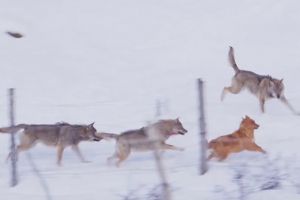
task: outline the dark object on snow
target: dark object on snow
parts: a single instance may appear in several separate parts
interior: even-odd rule
[[[23,35],[19,33],[11,32],[7,31],[6,33],[11,36],[15,38],[22,38],[23,36]]]

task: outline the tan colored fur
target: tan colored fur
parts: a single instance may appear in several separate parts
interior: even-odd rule
[[[232,153],[236,153],[240,152],[244,150],[253,151],[257,151],[266,154],[266,151],[264,150],[259,146],[255,143],[254,130],[258,128],[260,126],[259,125],[255,123],[255,121],[247,116],[246,117],[246,118],[242,120],[239,129],[232,133],[232,134],[221,136],[213,140],[208,143],[208,149],[212,149],[212,153],[208,156],[207,160],[209,160],[214,157],[219,159],[219,161],[222,161],[228,157],[228,155]]]

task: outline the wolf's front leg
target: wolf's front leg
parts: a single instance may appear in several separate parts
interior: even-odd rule
[[[265,100],[263,99],[259,99],[261,111],[263,113],[265,113],[264,104],[265,104]]]
[[[298,115],[300,115],[300,113],[297,113],[290,104],[287,100],[284,95],[281,95],[280,99],[282,103],[283,102],[293,113],[293,114]]]
[[[57,160],[57,165],[60,166],[61,166],[61,162],[64,149],[64,146],[60,145],[58,145]]]
[[[83,156],[80,151],[78,146],[76,145],[72,145],[72,149],[73,149],[80,159],[82,163],[88,163],[91,161],[87,161]]]
[[[172,145],[167,144],[164,143],[164,145],[163,143],[161,147],[162,149],[171,150],[184,151],[184,148],[177,147]]]

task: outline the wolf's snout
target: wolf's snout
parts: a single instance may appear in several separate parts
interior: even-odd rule
[[[182,135],[183,135],[188,132],[186,129],[181,129],[183,130],[179,130],[178,133]]]
[[[99,142],[102,138],[95,135],[91,135],[89,136],[90,140]]]
[[[258,129],[259,127],[259,125],[258,124],[254,124],[256,125],[255,129]]]
[[[277,95],[278,100],[280,97],[280,95]]]

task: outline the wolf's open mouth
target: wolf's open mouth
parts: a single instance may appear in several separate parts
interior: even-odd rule
[[[101,140],[99,139],[95,139],[97,138],[93,139],[93,141],[95,141],[99,142]]]
[[[183,135],[184,135],[184,132],[182,131],[178,131],[178,134]]]

